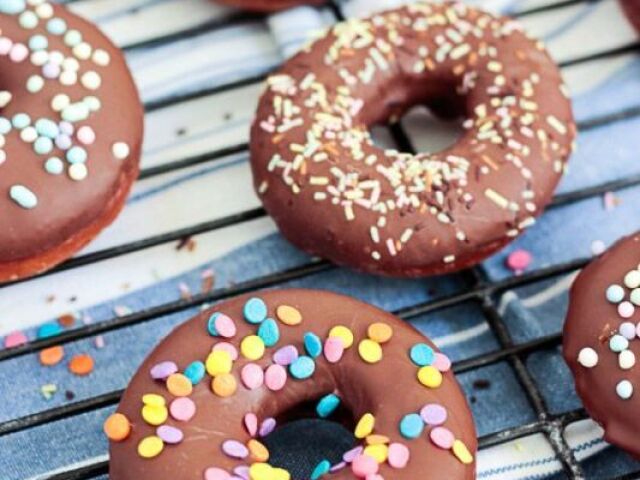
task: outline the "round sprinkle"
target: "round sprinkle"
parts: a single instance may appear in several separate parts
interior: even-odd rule
[[[393,443],[389,445],[388,456],[388,462],[391,467],[395,469],[402,469],[406,467],[409,461],[410,457],[410,452],[408,448],[403,444],[399,443]]]
[[[454,443],[455,438],[452,432],[448,429],[444,427],[436,427],[432,429],[429,435],[433,443],[438,447],[444,449],[451,449]]]
[[[356,425],[354,432],[355,438],[362,439],[372,434],[375,427],[375,417],[370,413],[365,413],[360,419]]]
[[[85,163],[87,159],[87,151],[83,148],[78,146],[74,146],[67,151],[66,156],[67,160],[72,164],[77,163]]]
[[[128,157],[130,153],[130,148],[126,143],[122,142],[118,142],[113,144],[112,149],[112,153],[115,158],[119,160],[122,160]]]
[[[151,377],[155,380],[165,380],[172,374],[178,372],[178,367],[174,362],[168,361],[164,361],[166,362],[161,362],[155,365],[150,369],[150,373]]]
[[[19,114],[14,115],[12,119],[12,124],[14,128],[19,129],[23,129],[30,125],[31,123],[31,119],[27,114],[21,113],[17,113]]]
[[[90,355],[86,354],[78,354],[73,357],[70,361],[68,367],[71,372],[76,375],[80,376],[84,376],[88,375],[93,371],[94,367],[94,360]]]
[[[418,378],[421,384],[429,388],[438,388],[442,384],[443,378],[442,373],[433,366],[426,366],[421,368],[418,372]]]
[[[38,328],[37,337],[39,339],[52,337],[58,335],[62,332],[62,327],[57,323],[50,322],[42,325]]]
[[[329,394],[321,398],[316,407],[317,415],[321,418],[326,418],[333,414],[338,407],[340,406],[341,402],[340,398],[334,394]]]
[[[628,380],[621,380],[616,386],[616,392],[620,398],[625,400],[630,398],[633,394],[633,387],[632,383]]]
[[[516,273],[520,273],[530,266],[532,261],[532,257],[531,253],[525,250],[520,249],[512,252],[508,256],[506,260],[506,264],[508,268]]]
[[[622,301],[618,306],[618,313],[620,317],[624,318],[628,318],[632,317],[635,311],[635,307],[632,303],[627,301]]]
[[[93,71],[88,71],[82,75],[81,80],[81,84],[86,88],[90,90],[97,90],[101,85],[101,79],[100,75]]]
[[[266,347],[271,347],[275,346],[278,342],[280,338],[280,332],[279,327],[275,320],[271,318],[266,318],[260,325],[257,332],[258,336],[262,339]]]
[[[352,463],[351,466],[353,473],[359,478],[366,478],[377,473],[379,469],[379,465],[377,461],[373,458],[367,455],[362,454],[355,458]]]
[[[237,361],[239,354],[237,348],[232,344],[228,342],[219,342],[212,347],[212,352],[220,350],[225,351],[228,353],[233,361]]]
[[[64,37],[64,41],[67,46],[72,47],[82,42],[82,34],[77,30],[70,30],[68,31],[67,31]]]
[[[55,17],[57,18],[53,18],[47,22],[47,28],[46,26],[48,32],[54,35],[61,35],[65,33],[67,29],[66,23],[63,19]]]
[[[62,346],[53,346],[45,349],[40,352],[39,357],[41,364],[47,366],[52,366],[57,364],[61,362],[64,356],[64,350]]]
[[[197,385],[204,377],[205,373],[205,366],[203,362],[199,361],[194,361],[185,368],[184,374],[189,380],[193,385]]]
[[[110,57],[109,53],[104,50],[100,49],[96,49],[93,54],[92,59],[97,65],[102,66],[108,66],[110,62]]]
[[[433,366],[443,373],[448,372],[451,368],[452,364],[450,358],[446,355],[440,352],[436,352],[434,360],[432,367]]]
[[[246,321],[252,324],[257,324],[263,322],[267,317],[267,306],[265,302],[259,298],[255,297],[248,300],[245,304],[243,310],[243,314]]]
[[[150,436],[145,438],[139,443],[138,448],[138,453],[141,457],[146,458],[153,458],[159,455],[162,451],[164,447],[164,443],[160,437],[154,436]]]
[[[216,313],[212,314],[208,321],[208,331],[213,336],[220,336],[226,338],[231,338],[235,336],[237,332],[237,328],[235,322],[231,318],[224,314],[217,311]]]
[[[302,321],[302,315],[300,311],[293,306],[285,305],[279,305],[276,310],[276,317],[283,323],[287,325],[292,326],[299,325]]]
[[[620,325],[619,329],[619,333],[628,340],[632,340],[635,338],[636,334],[636,327],[633,323],[629,322],[624,322]]]
[[[238,459],[246,459],[249,455],[249,451],[247,447],[239,441],[233,440],[225,440],[222,445],[222,451],[230,457]]]
[[[105,434],[110,441],[119,442],[125,440],[130,435],[131,429],[130,423],[126,416],[120,413],[114,413],[106,419],[103,425],[103,430]]]
[[[390,441],[389,437],[383,435],[377,434],[372,434],[368,436],[365,438],[367,445],[374,445],[383,444],[387,445]]]
[[[63,110],[70,105],[70,99],[67,95],[63,94],[58,94],[54,96],[51,102],[51,107],[54,111],[59,112],[63,111]]]
[[[34,127],[29,126],[25,128],[20,132],[20,137],[24,142],[29,143],[33,143],[38,137],[37,132]]]
[[[311,377],[315,371],[315,363],[313,359],[307,356],[300,356],[296,361],[292,363],[289,367],[290,372],[293,377],[300,380],[303,380]]]
[[[307,353],[310,357],[315,358],[319,357],[321,355],[323,348],[322,343],[319,337],[315,334],[311,332],[304,333],[304,346]]]
[[[142,416],[146,423],[150,425],[157,426],[163,424],[167,420],[168,416],[168,411],[165,406],[145,405],[142,409]]]
[[[95,132],[91,127],[87,126],[83,126],[78,129],[77,134],[78,140],[85,145],[91,145],[95,142],[96,138]]]
[[[374,341],[369,339],[364,339],[359,343],[358,350],[360,357],[366,362],[370,364],[374,364],[380,362],[382,359],[382,349],[380,345]]]
[[[377,463],[381,464],[387,461],[388,455],[388,446],[384,444],[372,444],[374,445],[369,445],[365,448],[363,453],[375,459]]]
[[[325,459],[320,462],[313,470],[311,476],[311,480],[317,480],[326,474],[331,470],[331,463]]]
[[[224,470],[219,468],[212,467],[205,470],[204,477],[205,480],[231,480],[231,474]]]
[[[247,444],[251,460],[258,462],[267,462],[270,456],[269,452],[266,446],[257,440],[252,438]]]
[[[421,417],[426,424],[429,425],[435,426],[443,424],[447,419],[448,414],[446,408],[439,404],[432,403],[424,406],[420,413]]]
[[[584,347],[586,348],[581,349],[578,356],[578,363],[586,368],[591,368],[595,367],[598,363],[598,354],[594,349],[589,347]]]
[[[87,177],[88,173],[87,166],[83,163],[74,163],[69,167],[68,172],[70,178],[75,181],[82,181]]]
[[[258,433],[260,437],[265,437],[267,436],[275,430],[277,423],[275,419],[270,417],[264,420],[261,425],[259,429],[259,433]]]
[[[222,374],[215,377],[212,382],[212,389],[215,394],[223,398],[231,397],[237,390],[237,382],[235,378],[232,374]]]
[[[624,282],[625,286],[631,289],[637,288],[640,287],[640,271],[636,270],[631,270],[626,274],[624,278]]]
[[[221,350],[215,350],[210,353],[207,358],[206,363],[206,369],[209,374],[213,377],[223,374],[227,374],[231,372],[232,368],[233,362],[230,355],[227,351]]]
[[[640,288],[636,288],[631,291],[630,296],[630,301],[636,306],[640,306]]]
[[[299,356],[298,350],[295,346],[291,345],[287,345],[279,349],[274,353],[273,357],[273,361],[278,365],[287,366],[294,362]]]
[[[432,365],[435,357],[435,353],[433,349],[428,345],[424,343],[418,343],[411,348],[410,353],[410,357],[413,363],[421,367]]]
[[[167,425],[162,425],[157,428],[156,433],[158,437],[168,444],[179,444],[184,439],[184,435],[182,431],[175,427]]]
[[[193,386],[191,382],[185,375],[178,373],[174,373],[167,378],[166,382],[166,386],[169,392],[173,395],[177,397],[185,397],[191,395],[193,390]]]
[[[265,384],[269,390],[273,391],[277,391],[281,390],[285,386],[287,379],[287,373],[286,369],[281,365],[275,364],[268,367],[265,372]]]
[[[3,0],[0,4],[0,13],[12,15],[16,15],[22,12],[26,9],[26,4],[25,0]]]
[[[452,446],[453,453],[458,459],[461,463],[466,464],[471,464],[473,461],[473,456],[469,451],[466,445],[460,440],[455,440]]]
[[[248,359],[253,361],[261,359],[263,357],[265,350],[265,343],[259,336],[255,335],[249,335],[243,339],[240,346],[240,350],[243,356]]]
[[[623,288],[620,285],[612,284],[607,288],[606,293],[606,298],[609,302],[613,303],[617,303],[621,302],[624,298],[625,293]]]
[[[618,362],[621,369],[625,370],[629,370],[634,366],[636,362],[636,358],[634,353],[630,350],[625,350],[619,353]]]
[[[624,337],[620,335],[616,334],[611,337],[609,343],[609,348],[614,352],[620,352],[627,349],[629,345],[629,341]]]
[[[375,342],[383,344],[391,340],[393,334],[393,330],[391,326],[385,323],[381,322],[371,324],[368,328],[367,333],[369,338]]]
[[[423,431],[425,425],[420,415],[413,413],[404,416],[401,421],[399,426],[400,432],[402,436],[408,439],[414,439],[419,437]]]
[[[53,149],[53,142],[50,138],[44,137],[38,137],[34,143],[33,147],[36,154],[41,155],[45,155],[50,153]]]
[[[27,90],[31,93],[36,93],[42,90],[44,86],[44,79],[39,75],[33,75],[28,78],[26,85]]]
[[[327,361],[334,364],[339,362],[342,358],[345,351],[344,342],[341,338],[337,337],[330,337],[325,341],[324,350],[324,355]]]
[[[354,334],[349,328],[345,326],[340,325],[332,328],[329,333],[329,338],[333,337],[340,338],[343,342],[345,350],[349,348],[354,344]]]
[[[194,416],[196,412],[196,405],[190,398],[186,397],[179,397],[172,401],[169,407],[169,411],[171,415],[174,419],[179,421],[186,422],[190,421]]]
[[[154,407],[165,407],[166,403],[165,399],[161,395],[155,394],[147,394],[142,396],[142,400],[143,404]]]
[[[264,373],[261,367],[254,363],[248,363],[242,368],[241,373],[241,379],[243,384],[250,390],[254,390],[261,387],[264,383]]]

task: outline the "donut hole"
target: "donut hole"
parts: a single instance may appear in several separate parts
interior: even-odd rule
[[[417,105],[412,108],[404,115],[402,124],[405,130],[411,139],[415,149],[424,152],[432,152],[445,150],[457,143],[459,139],[463,136],[465,131],[459,118],[453,118],[436,115],[429,107],[422,105]]]

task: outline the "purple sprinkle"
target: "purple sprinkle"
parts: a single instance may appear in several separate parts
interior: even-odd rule
[[[233,470],[234,475],[244,480],[250,480],[250,468],[245,465],[241,465],[236,467]]]
[[[636,327],[633,323],[629,322],[624,322],[620,325],[619,329],[619,333],[624,337],[629,340],[633,340],[635,338],[636,334]]]
[[[244,459],[249,456],[249,451],[247,447],[239,441],[233,440],[226,440],[222,445],[222,449],[224,453],[230,457],[240,459]]]
[[[442,405],[433,403],[435,404],[428,404],[424,406],[420,413],[421,417],[426,424],[429,425],[435,426],[443,424],[447,418],[447,410]]]
[[[276,426],[276,420],[273,418],[266,418],[262,423],[259,430],[259,436],[261,437],[265,437],[274,431]]]
[[[274,362],[279,365],[284,366],[288,366],[298,359],[299,353],[296,347],[292,345],[288,345],[279,349],[274,353],[273,358]]]
[[[354,459],[358,457],[363,451],[364,450],[362,446],[358,446],[346,452],[343,456],[343,461],[347,463],[352,463]]]
[[[61,134],[56,137],[55,142],[56,146],[60,149],[63,150],[67,150],[71,147],[72,143],[71,139],[68,135],[64,134]]]
[[[59,123],[59,128],[61,132],[67,135],[71,136],[74,132],[74,127],[72,123],[65,121],[63,121]]]
[[[57,78],[60,74],[60,68],[57,64],[48,63],[43,66],[42,72],[44,77],[48,79],[53,79]]]
[[[181,443],[184,437],[183,432],[179,429],[175,427],[167,425],[162,425],[157,428],[156,432],[158,437],[159,437],[165,442],[169,444],[176,444]]]
[[[334,473],[345,468],[347,465],[347,463],[343,461],[334,465],[330,468],[330,472],[333,473]]]
[[[155,380],[164,380],[174,373],[178,372],[178,366],[173,362],[169,361],[165,361],[157,364],[152,367],[150,371],[151,377]]]

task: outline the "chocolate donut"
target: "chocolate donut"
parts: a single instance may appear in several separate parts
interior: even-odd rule
[[[620,241],[602,256],[591,263],[578,276],[571,289],[569,309],[564,329],[563,354],[575,378],[576,389],[591,417],[605,428],[605,440],[626,450],[640,459],[640,445],[637,440],[640,423],[637,413],[640,406],[640,390],[634,392],[640,376],[637,369],[633,368],[640,353],[640,307],[640,232]]]
[[[222,3],[247,10],[259,12],[273,12],[302,5],[320,5],[326,2],[324,0],[215,0]]]
[[[416,330],[392,315],[351,298],[328,292],[305,290],[281,290],[237,298],[221,304],[178,327],[147,358],[127,388],[116,413],[105,421],[105,431],[110,439],[110,480],[172,479],[176,480],[249,478],[253,480],[292,478],[288,471],[269,463],[269,452],[262,442],[280,421],[309,415],[336,419],[352,430],[359,448],[346,452],[342,463],[322,461],[307,478],[391,480],[475,479],[474,453],[477,447],[473,422],[464,397],[450,369],[450,361]]]
[[[268,78],[251,134],[251,160],[256,190],[285,237],[305,251],[360,270],[396,276],[419,276],[457,270],[475,264],[508,243],[534,222],[550,199],[565,166],[576,132],[571,107],[558,69],[540,43],[528,37],[517,22],[458,4],[417,3],[363,20],[350,20],[334,27],[327,35],[287,62],[280,71]],[[411,105],[424,104],[441,115],[463,115],[466,131],[456,144],[438,153],[412,154],[378,148],[371,139],[369,126],[399,118]]]
[[[121,52],[93,25],[58,5],[46,1],[0,0],[0,176],[0,268],[0,283],[38,274],[70,257],[91,240],[114,219],[123,206],[131,185],[137,175],[143,131],[143,111],[136,89]]]
[[[622,6],[624,11],[632,25],[635,27],[636,31],[640,32],[640,0],[619,0]]]

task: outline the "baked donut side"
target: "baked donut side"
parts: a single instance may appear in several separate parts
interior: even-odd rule
[[[361,20],[355,19],[336,25],[328,34],[288,61],[279,72],[269,77],[251,132],[251,160],[255,187],[265,207],[287,239],[305,251],[363,271],[396,276],[420,276],[458,270],[478,262],[508,243],[533,223],[549,201],[564,170],[576,133],[570,104],[559,71],[540,42],[528,37],[517,22],[459,4],[418,3]],[[440,152],[412,154],[381,149],[372,142],[369,126],[399,118],[410,106],[425,104],[440,114],[463,116],[465,132],[456,144]]]
[[[619,241],[600,257],[589,264],[579,275],[572,286],[563,339],[563,355],[574,377],[577,392],[590,416],[603,427],[605,440],[626,450],[636,458],[640,458],[640,446],[637,440],[640,423],[637,412],[640,407],[640,396],[636,359],[640,353],[640,344],[638,340],[640,311],[640,232]]]
[[[325,0],[215,0],[221,3],[247,10],[259,12],[274,12],[302,5],[320,5],[326,3]]]
[[[0,197],[4,214],[0,218],[0,282],[11,281],[41,273],[70,257],[89,242],[117,216],[138,173],[143,131],[143,109],[133,80],[121,52],[94,25],[71,13],[62,6],[45,1],[33,3],[17,1],[0,5],[0,133],[1,138]]]
[[[263,449],[257,446],[265,432],[273,430],[273,422],[299,417],[301,406],[311,404],[328,419],[338,403],[348,414],[339,416],[347,428],[354,429],[358,444],[378,446],[346,454],[347,462],[322,478],[341,480],[366,477],[365,471],[387,479],[475,479],[474,455],[477,447],[474,426],[466,400],[450,370],[450,361],[411,326],[390,314],[356,300],[330,292],[306,290],[283,290],[263,292],[226,301],[176,328],[146,359],[125,391],[116,413],[104,426],[115,440],[110,443],[110,479],[117,480],[224,478],[236,471],[252,478],[290,478],[274,465],[265,467],[269,460]],[[181,392],[175,389],[180,372],[192,378],[194,361],[204,362],[196,383]],[[152,437],[165,436],[160,427],[180,430],[180,444]],[[176,403],[193,403],[186,420]],[[259,477],[259,469],[269,469],[274,476]]]

